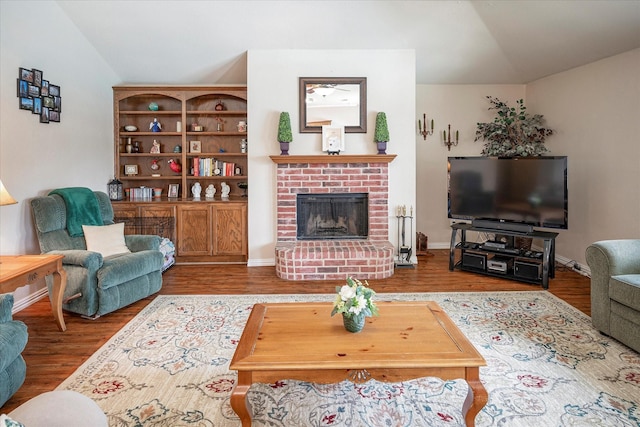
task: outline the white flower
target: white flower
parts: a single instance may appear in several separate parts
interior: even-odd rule
[[[348,285],[345,285],[341,287],[339,294],[342,300],[343,301],[347,301],[352,298],[356,296],[356,290]]]
[[[367,304],[365,297],[362,295],[358,295],[355,299],[353,305],[350,307],[349,312],[356,314],[354,315],[359,315],[362,310],[366,307],[366,302]]]

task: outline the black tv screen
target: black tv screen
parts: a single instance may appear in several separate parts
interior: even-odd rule
[[[568,229],[567,156],[545,156],[536,157],[501,158],[497,157],[448,157],[449,174],[448,215],[450,219],[486,220],[527,224],[535,227]]]

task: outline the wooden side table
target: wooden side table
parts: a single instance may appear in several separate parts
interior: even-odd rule
[[[51,292],[51,300],[53,315],[57,325],[60,331],[65,331],[66,327],[63,316],[62,309],[62,305],[63,297],[66,286],[66,273],[62,266],[63,255],[19,255],[17,256],[0,256],[0,293],[10,293],[23,286],[33,283],[42,278],[48,275],[52,275],[54,280]]]

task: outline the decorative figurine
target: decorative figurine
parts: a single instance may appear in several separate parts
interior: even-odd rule
[[[216,111],[222,111],[226,108],[225,107],[222,101],[220,99],[215,106],[216,107],[214,107]]]
[[[192,186],[191,191],[194,199],[200,199],[201,193],[202,188],[199,182],[197,182]]]
[[[159,107],[157,103],[156,102],[152,102],[148,105],[148,109],[151,111],[158,111],[159,109]]]
[[[157,171],[160,168],[159,161],[158,159],[153,159],[151,163],[150,167],[153,171]]]
[[[222,182],[221,185],[221,195],[222,199],[228,199],[229,197],[230,190],[230,186],[225,183],[227,182]]]
[[[246,139],[243,138],[240,143],[241,153],[247,153],[248,144]]]
[[[153,143],[150,153],[154,154],[158,154],[161,152],[160,147],[160,143],[156,140],[154,140]]]
[[[182,152],[182,148],[179,144],[175,146],[173,150],[174,153],[180,153]]]
[[[216,191],[215,187],[213,184],[209,184],[205,190],[205,198],[208,199],[214,199],[214,198]]]
[[[180,163],[175,159],[170,159],[168,162],[172,171],[176,173],[181,173],[182,169],[182,167]]]
[[[150,123],[149,128],[152,132],[160,132],[162,129],[161,125],[158,121],[157,118],[154,118],[152,122]]]
[[[217,122],[216,125],[216,131],[220,132],[224,131],[224,126],[225,120],[220,117],[216,117],[215,120]]]

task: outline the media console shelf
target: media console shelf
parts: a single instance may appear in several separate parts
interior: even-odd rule
[[[534,230],[528,233],[479,227],[466,223],[455,223],[451,225],[452,231],[450,249],[449,271],[456,269],[535,284],[541,284],[544,290],[549,288],[549,279],[555,277],[555,239],[559,233]],[[503,246],[489,241],[484,243],[468,242],[466,235],[467,231],[496,234],[507,236],[539,239],[543,241],[543,252],[516,248],[510,245]],[[456,253],[459,249],[460,257],[456,262]],[[458,241],[458,232],[460,232],[460,238]]]

